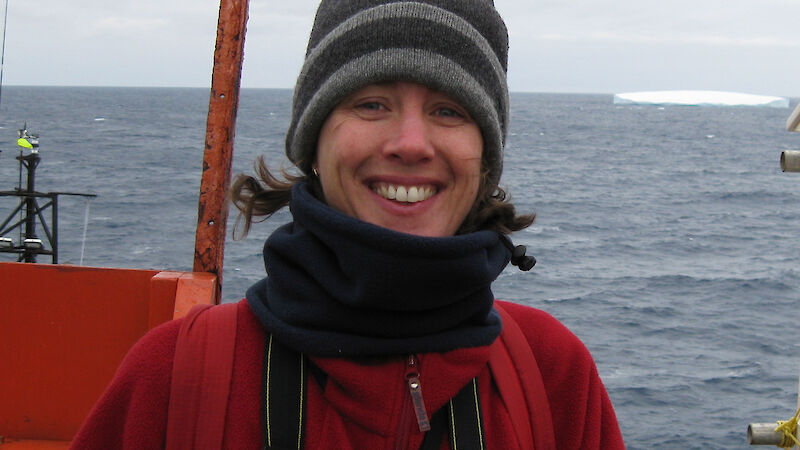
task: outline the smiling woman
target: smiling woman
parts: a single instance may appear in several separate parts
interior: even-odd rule
[[[619,449],[624,448],[610,401],[587,349],[562,324],[540,310],[495,301],[490,286],[510,262],[528,270],[532,264],[521,247],[514,248],[507,235],[532,224],[533,215],[518,215],[499,184],[508,119],[507,31],[491,0],[388,1],[384,0],[323,0],[317,13],[304,64],[295,89],[285,152],[301,174],[275,177],[262,157],[257,162],[258,179],[240,174],[231,191],[248,229],[256,217],[268,216],[288,205],[293,219],[269,236],[262,252],[267,276],[251,286],[240,303],[210,308],[203,319],[175,322],[150,333],[132,350],[113,384],[76,440],[80,447],[106,448],[140,429],[156,442],[175,442],[174,399],[188,387],[178,377],[187,371],[164,354],[184,362],[186,345],[185,335],[201,330],[217,343],[221,327],[236,336],[222,341],[234,349],[205,362],[206,367],[222,359],[233,365],[228,378],[212,376],[198,382],[214,391],[230,388],[218,429],[225,448],[457,448],[548,449]],[[212,409],[199,398],[179,417],[191,417]],[[224,318],[232,310],[237,322]]]
[[[405,145],[410,138],[423,138],[422,146],[436,144],[429,149],[433,157],[426,157],[417,164],[381,168],[384,176],[395,176],[397,183],[381,182],[379,174],[372,174],[374,180],[361,179],[359,184],[378,192],[386,189],[385,201],[369,206],[365,201],[369,196],[352,196],[347,206],[334,196],[334,208],[371,223],[418,235],[441,236],[491,230],[506,234],[523,229],[532,223],[534,215],[518,215],[499,184],[508,118],[508,89],[506,84],[507,40],[505,29],[494,26],[501,20],[489,2],[475,2],[476,11],[466,11],[467,5],[456,5],[449,11],[418,2],[376,5],[350,17],[324,2],[319,9],[327,14],[318,19],[312,31],[306,58],[295,90],[291,125],[287,134],[287,155],[305,175],[296,178],[284,173],[285,182],[273,175],[263,158],[256,165],[259,180],[242,175],[233,183],[233,203],[243,212],[245,234],[256,216],[267,217],[290,203],[292,186],[304,181],[320,200],[336,194],[331,176],[317,177],[311,166],[330,160],[327,148],[333,125],[341,120],[343,109],[348,109],[364,123],[381,118],[380,124],[367,127],[380,136],[363,136],[366,140],[353,136],[367,131],[366,125],[344,133],[350,144],[349,157],[359,148],[363,154],[366,146],[377,153],[378,145]],[[476,184],[465,190],[461,188],[462,174],[448,174],[458,185],[453,186],[440,175],[431,177],[436,165],[446,164],[444,172],[464,165],[463,160],[472,160],[480,171]],[[408,122],[410,104],[400,90],[412,83],[424,88],[428,104],[415,106],[426,123],[417,130],[414,122]],[[416,221],[432,204],[438,221],[450,224],[427,227]],[[456,194],[469,206],[466,214],[456,217],[448,200]],[[478,132],[479,143],[465,148],[459,137],[467,127]],[[408,192],[421,188],[430,196],[418,205],[408,205]],[[392,94],[373,102],[369,97],[376,89]],[[387,127],[392,127],[401,140],[387,142]],[[389,159],[384,147],[381,157],[397,166],[397,152]],[[378,211],[394,211],[376,222]],[[444,108],[424,110],[438,105],[435,101],[443,101]],[[346,185],[340,184],[337,189],[347,193]],[[437,210],[444,204],[448,205],[448,212]],[[402,85],[386,83],[398,80],[405,81]],[[470,147],[478,153],[465,155]],[[425,214],[426,220],[433,220],[433,214]],[[357,205],[363,213],[353,214]],[[373,165],[378,157],[368,158]],[[378,26],[386,27],[376,34]]]
[[[482,145],[480,130],[463,107],[447,95],[433,91],[421,85],[402,82],[365,86],[347,97],[332,112],[321,129],[314,171],[320,177],[325,203],[350,216],[369,223],[405,233],[434,237],[453,236],[475,202],[480,180]]]

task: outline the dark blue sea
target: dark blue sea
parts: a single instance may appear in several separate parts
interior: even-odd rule
[[[513,237],[538,258],[538,265],[527,274],[508,267],[495,284],[495,296],[546,310],[566,324],[590,348],[614,404],[627,444],[632,449],[745,449],[747,423],[791,418],[796,408],[800,352],[797,321],[800,292],[800,174],[781,174],[778,161],[781,150],[800,149],[800,135],[783,130],[790,109],[615,106],[610,95],[534,94],[512,94],[512,118],[502,184],[507,187],[520,211],[536,211],[536,224]],[[29,130],[40,135],[42,161],[38,169],[37,190],[96,193],[90,204],[87,238],[82,252],[86,199],[66,196],[60,200],[60,262],[83,265],[191,270],[197,201],[208,98],[207,89],[3,87],[0,110],[0,190],[11,190],[18,185],[16,130],[26,121]],[[274,168],[287,164],[282,151],[291,95],[289,90],[242,90],[233,170],[251,172],[254,158],[264,153]],[[283,212],[256,226],[245,240],[227,241],[223,291],[225,302],[242,298],[245,289],[264,275],[261,252],[264,239],[288,217]],[[5,216],[16,204],[0,197],[0,212]]]

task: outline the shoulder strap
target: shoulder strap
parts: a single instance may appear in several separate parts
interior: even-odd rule
[[[477,378],[473,378],[454,398],[449,400],[447,409],[449,416],[449,422],[450,428],[449,432],[451,448],[459,450],[464,449],[486,450],[486,443],[479,395],[478,390]]]
[[[489,365],[493,377],[509,413],[522,449],[552,450],[556,448],[550,408],[540,371],[532,350],[525,336],[517,323],[499,304],[495,303],[495,307],[502,317],[503,329],[500,336],[491,347]]]
[[[478,381],[476,377],[469,382],[446,404],[431,416],[431,429],[425,435],[419,450],[439,450],[442,446],[444,435],[449,436],[450,448],[456,450],[486,450],[487,446],[484,430],[480,400],[478,393]]]
[[[176,344],[171,385],[167,427],[167,449],[217,449],[222,448],[228,399],[233,371],[233,364],[237,325],[237,303],[230,303],[216,306],[196,305],[183,320]]]
[[[307,392],[307,363],[305,355],[293,350],[274,339],[272,333],[266,337],[262,386],[263,404],[262,408],[264,432],[264,448],[270,450],[298,450],[302,448],[303,442],[303,423]]]

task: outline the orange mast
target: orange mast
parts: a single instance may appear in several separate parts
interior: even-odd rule
[[[228,210],[227,196],[230,184],[236,117],[238,105],[249,0],[221,0],[220,7],[209,107],[201,184],[199,197],[195,252],[193,272],[211,272],[218,278],[216,304],[220,301],[225,238]]]

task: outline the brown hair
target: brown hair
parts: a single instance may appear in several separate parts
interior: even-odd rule
[[[261,222],[290,203],[292,187],[299,182],[308,181],[316,197],[322,199],[322,189],[318,178],[312,174],[306,175],[295,175],[282,168],[280,172],[282,179],[275,176],[266,164],[264,157],[260,155],[255,162],[256,177],[239,173],[231,187],[231,200],[240,213],[237,223],[237,229],[241,219],[244,220],[241,238],[247,234],[253,222]],[[532,224],[536,214],[517,215],[516,210],[505,191],[497,185],[490,181],[488,169],[484,167],[482,171],[482,180],[475,203],[455,234],[464,234],[481,230],[489,230],[507,234],[524,229]]]

